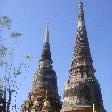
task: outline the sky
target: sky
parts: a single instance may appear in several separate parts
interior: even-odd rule
[[[23,78],[23,76],[18,76],[18,80],[23,84],[18,91],[18,97],[16,98],[17,102],[17,105],[21,105],[26,98],[27,100],[28,92],[30,91],[34,74],[34,72],[38,69],[39,61],[43,43],[46,23],[49,22],[50,40],[51,48],[54,70],[56,71],[58,79],[58,83],[59,93],[63,100],[64,83],[65,84],[68,78],[68,72],[71,62],[74,47],[75,43],[76,31],[77,21],[78,3],[81,1],[84,3],[84,7],[86,24],[91,52],[94,63],[94,67],[96,70],[95,76],[96,76],[100,84],[103,98],[104,106],[107,112],[112,112],[112,85],[111,87],[112,81],[111,77],[112,71],[111,73],[112,67],[112,13],[111,15],[112,9],[112,0],[58,0],[0,0],[0,15],[9,17],[13,20],[12,27],[13,31],[17,31],[22,33],[22,36],[16,46],[16,50],[15,54],[14,59],[15,64],[18,64],[22,56],[26,54],[31,55],[32,57],[29,68],[24,74],[26,78]],[[12,97],[13,102],[14,104],[14,100]]]

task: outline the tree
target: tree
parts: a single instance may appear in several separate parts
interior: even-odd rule
[[[0,19],[0,81],[2,86],[0,86],[0,99],[1,97],[0,101],[2,101],[2,99],[5,103],[3,105],[4,108],[3,109],[1,105],[0,108],[3,112],[10,112],[10,109],[15,109],[16,112],[17,112],[16,98],[15,101],[15,105],[11,107],[10,108],[11,104],[12,98],[11,99],[12,94],[15,94],[15,99],[17,96],[17,90],[21,85],[21,83],[16,81],[18,80],[17,79],[18,75],[23,74],[23,71],[27,71],[25,70],[28,69],[29,65],[26,64],[27,59],[28,60],[31,60],[31,57],[28,55],[23,56],[22,58],[23,59],[19,61],[19,65],[17,67],[14,65],[14,61],[13,61],[17,43],[22,35],[21,33],[17,32],[13,32],[11,28],[12,26],[12,21],[9,17],[5,16],[1,16]]]

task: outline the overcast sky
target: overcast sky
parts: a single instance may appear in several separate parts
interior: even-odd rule
[[[18,92],[18,96],[16,99],[18,103],[16,104],[21,105],[26,98],[31,88],[31,84],[34,73],[38,68],[39,60],[42,48],[44,38],[45,28],[46,23],[49,22],[50,39],[52,55],[54,70],[56,71],[58,79],[58,83],[59,93],[63,100],[63,90],[64,84],[67,80],[68,76],[68,72],[71,62],[75,41],[76,33],[78,5],[79,0],[0,0],[0,15],[9,17],[13,20],[12,29],[15,31],[21,32],[23,35],[19,41],[16,47],[15,62],[18,63],[17,61],[25,54],[29,54],[33,57],[30,63],[30,68],[25,73],[25,79],[23,79],[23,76],[19,76],[18,80],[23,84]],[[101,86],[102,94],[105,108],[108,112],[112,112],[112,85],[111,87],[112,81],[112,0],[82,0],[84,3],[85,16],[86,24],[88,35],[91,51],[94,63],[94,67],[96,70],[95,74]]]

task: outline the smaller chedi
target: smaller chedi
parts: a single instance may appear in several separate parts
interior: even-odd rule
[[[48,24],[46,27],[45,39],[41,56],[41,59],[39,61],[39,68],[35,74],[33,79],[33,83],[31,92],[29,94],[28,100],[26,100],[22,106],[21,112],[60,112],[62,103],[61,105],[60,97],[58,93],[57,80],[56,72],[53,69],[52,62],[53,64],[52,58],[51,60],[51,55],[49,39],[49,35]]]

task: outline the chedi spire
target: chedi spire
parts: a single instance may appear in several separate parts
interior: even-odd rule
[[[72,75],[74,71],[76,76],[77,74],[79,69],[76,69],[79,67],[80,68],[80,72],[84,71],[82,70],[85,69],[84,72],[85,70],[85,74],[82,74],[83,73],[80,74],[82,78],[83,76],[86,74],[89,78],[92,74],[93,76],[95,71],[92,64],[93,62],[90,51],[88,39],[87,34],[85,23],[84,15],[83,4],[82,2],[79,3],[79,7],[78,22],[77,29],[76,44],[74,50],[73,59],[72,57],[72,62],[70,70],[70,74]],[[86,70],[88,66],[89,69],[88,74]]]
[[[45,35],[43,47],[43,50],[42,50],[40,62],[42,61],[46,61],[45,60],[50,62],[51,63],[52,63],[51,54],[50,48],[49,37],[49,32],[48,25],[47,23],[45,31]]]
[[[45,37],[45,43],[49,43],[49,34],[48,23],[46,24]]]
[[[63,106],[62,108],[63,112],[92,112],[93,108],[93,103],[94,105],[94,110],[97,112],[105,112],[105,110],[103,106],[103,104],[101,92],[100,86],[98,82],[98,81],[94,75],[95,71],[92,64],[93,62],[90,51],[89,45],[86,28],[85,24],[84,13],[83,4],[81,1],[79,4],[78,21],[77,29],[76,44],[74,50],[71,67],[70,68],[69,73],[69,77],[68,81],[65,85],[64,90],[64,99]]]
[[[35,112],[60,112],[61,106],[60,97],[58,93],[57,80],[56,72],[53,69],[52,62],[53,64],[52,58],[51,60],[51,55],[49,39],[49,35],[48,24],[46,27],[45,37],[42,51],[40,60],[39,61],[39,67],[37,71],[35,72],[33,80],[32,89],[29,95],[28,99],[25,103],[29,105],[25,106],[24,104],[22,111],[23,112],[28,112],[26,111],[30,112],[34,111]],[[47,91],[47,95],[46,93]]]

